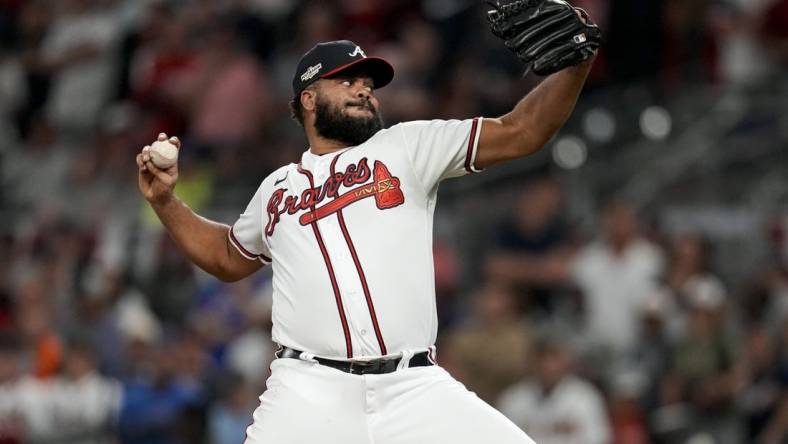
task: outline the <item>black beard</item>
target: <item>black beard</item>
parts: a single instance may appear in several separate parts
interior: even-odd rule
[[[355,117],[349,115],[341,108],[325,101],[318,96],[316,99],[315,118],[314,126],[318,134],[324,138],[341,142],[350,146],[356,146],[362,144],[383,128],[383,122],[379,112],[367,101],[349,102],[344,105],[362,104],[373,114],[368,117]]]

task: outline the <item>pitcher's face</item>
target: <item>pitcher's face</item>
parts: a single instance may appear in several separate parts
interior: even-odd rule
[[[321,137],[342,142],[350,146],[359,145],[367,140],[384,127],[379,111],[379,103],[373,92],[373,83],[371,78],[360,75],[348,75],[324,79],[316,82],[314,90],[315,98],[315,113],[314,126],[317,132]]]

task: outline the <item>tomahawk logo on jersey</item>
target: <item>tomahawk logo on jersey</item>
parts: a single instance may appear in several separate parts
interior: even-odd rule
[[[480,119],[406,122],[381,131],[362,144],[320,156],[305,151],[300,163],[284,166],[265,179],[230,233],[231,242],[247,258],[274,263],[273,338],[277,343],[324,357],[341,359],[375,357],[429,349],[434,343],[437,331],[432,250],[432,224],[438,184],[441,180],[475,171],[473,166],[479,137]]]

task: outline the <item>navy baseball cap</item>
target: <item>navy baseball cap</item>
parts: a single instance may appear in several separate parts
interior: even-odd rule
[[[294,97],[298,97],[303,90],[313,83],[322,78],[329,78],[351,68],[357,68],[368,74],[372,78],[375,88],[380,88],[390,83],[393,78],[394,70],[390,63],[379,57],[367,57],[364,51],[356,44],[348,40],[340,40],[328,42],[319,43],[303,55],[298,64],[292,83]]]

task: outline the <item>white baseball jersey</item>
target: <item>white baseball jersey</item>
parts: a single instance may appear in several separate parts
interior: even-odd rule
[[[302,156],[301,163],[284,166],[265,178],[246,209],[230,230],[230,241],[248,259],[258,259],[273,266],[273,338],[277,343],[323,357],[338,359],[361,359],[396,354],[408,350],[426,350],[434,344],[437,332],[432,245],[433,217],[438,185],[441,180],[473,172],[482,121],[476,118],[467,120],[439,120],[406,122],[378,132],[365,143],[320,156],[307,151]]]

